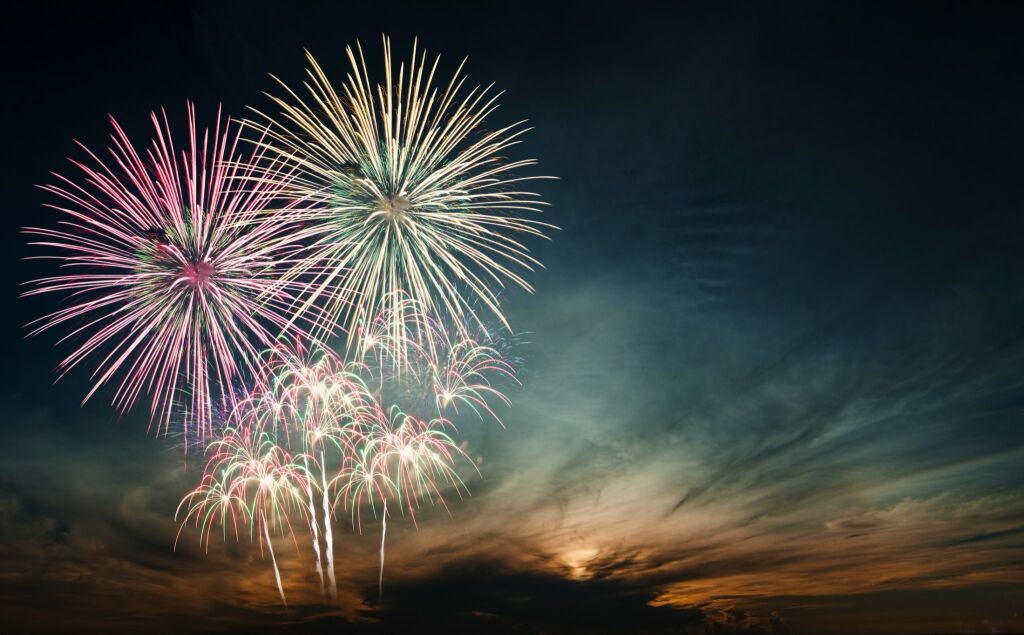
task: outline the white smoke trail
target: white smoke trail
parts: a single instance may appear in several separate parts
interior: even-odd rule
[[[261,510],[261,516],[265,539],[271,556],[276,582],[279,592],[281,598],[286,611],[288,607],[283,588],[280,573],[277,564],[270,537],[268,526],[265,516]]]
[[[383,575],[385,555],[385,548],[386,530],[387,526],[386,522],[387,516],[387,500],[385,497],[384,502],[382,520],[382,535],[380,553],[380,565],[378,591],[378,606],[382,604],[382,593]]]
[[[319,579],[321,596],[325,595],[324,577],[322,565],[322,559],[319,540],[318,522],[315,510],[312,487],[309,477],[309,467],[308,460],[305,456],[303,459],[306,470],[306,487],[308,499],[308,506],[313,547],[316,557],[316,569]]]
[[[337,597],[335,572],[333,550],[333,541],[330,512],[328,500],[328,485],[326,479],[326,469],[324,466],[324,453],[321,449],[321,466],[322,488],[323,492],[322,501],[326,552],[329,578],[331,599],[335,600]]]

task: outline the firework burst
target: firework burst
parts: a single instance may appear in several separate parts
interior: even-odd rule
[[[505,157],[528,129],[520,122],[494,129],[486,126],[500,96],[489,87],[468,88],[461,63],[450,79],[438,79],[439,60],[413,46],[411,59],[395,66],[386,36],[382,83],[370,78],[361,46],[346,48],[350,69],[344,82],[333,86],[311,54],[304,99],[283,84],[287,97],[271,97],[281,114],[264,125],[218,118],[211,129],[197,129],[194,106],[187,104],[188,137],[174,137],[165,111],[150,114],[155,133],[149,144],[137,148],[114,118],[107,152],[70,160],[78,172],[41,188],[60,200],[48,205],[62,218],[55,228],[29,227],[22,230],[61,267],[61,274],[30,281],[24,295],[62,295],[67,305],[30,323],[30,335],[61,329],[60,342],[76,345],[60,363],[58,379],[80,365],[93,370],[84,403],[107,385],[119,413],[148,401],[151,428],[166,434],[180,422],[185,447],[202,446],[208,456],[198,486],[182,498],[174,518],[181,521],[175,548],[187,525],[197,527],[200,546],[207,550],[214,532],[240,541],[245,532],[271,562],[279,599],[288,606],[273,540],[289,539],[299,549],[298,534],[308,527],[321,593],[336,598],[333,524],[338,506],[351,514],[352,527],[362,533],[366,510],[381,523],[378,601],[382,592],[388,521],[395,512],[417,524],[424,506],[448,507],[446,496],[467,494],[462,463],[478,468],[453,437],[460,410],[498,419],[494,404],[510,405],[500,386],[506,380],[518,383],[511,342],[484,326],[488,322],[514,338],[498,299],[506,285],[532,291],[525,275],[540,266],[522,241],[542,237],[551,226],[534,218],[544,203],[522,183],[545,177],[516,174],[536,162]],[[324,344],[338,332],[346,338],[337,353]]]
[[[426,400],[432,400],[440,417],[450,413],[458,414],[461,405],[467,407],[482,418],[485,413],[501,423],[492,405],[496,402],[509,406],[511,401],[498,387],[503,380],[519,385],[515,366],[498,347],[510,348],[507,342],[497,339],[489,332],[472,324],[447,326],[429,313],[415,300],[400,292],[398,299],[385,298],[376,314],[368,321],[357,326],[354,348],[359,365],[364,372],[377,378],[383,391],[384,386],[400,394],[402,403],[418,406]]]
[[[380,504],[381,531],[380,566],[378,585],[378,603],[381,602],[389,500],[394,500],[403,514],[407,512],[416,525],[416,511],[424,501],[448,508],[443,491],[450,487],[460,496],[468,491],[456,468],[456,460],[463,459],[476,469],[475,465],[445,430],[454,427],[445,419],[424,420],[404,413],[395,405],[387,415],[379,406],[365,422],[366,432],[356,455],[346,462],[330,484],[337,493],[337,501],[352,513],[353,524],[362,532],[362,508],[368,503],[375,518]]]
[[[266,369],[265,381],[246,402],[250,407],[241,410],[250,427],[270,428],[281,433],[283,442],[300,447],[305,480],[306,502],[317,573],[324,593],[324,557],[331,598],[336,597],[336,585],[332,522],[333,511],[328,498],[328,471],[333,464],[346,465],[362,440],[365,427],[363,421],[372,415],[375,404],[372,394],[355,371],[360,365],[346,364],[333,352],[318,345],[306,346],[298,341],[294,343],[283,342],[263,356]],[[314,496],[318,488],[320,497],[319,511]],[[323,535],[323,552],[320,545],[321,531]]]
[[[286,284],[279,283],[279,267],[289,267],[295,227],[263,212],[279,205],[281,190],[293,175],[279,163],[265,160],[262,150],[245,156],[238,150],[241,127],[222,120],[219,112],[214,130],[197,131],[193,105],[188,105],[188,141],[178,154],[165,112],[151,114],[156,133],[151,145],[140,154],[115,119],[107,163],[83,146],[90,162],[72,160],[83,182],[54,174],[61,184],[41,187],[63,200],[48,206],[63,214],[59,229],[29,227],[22,231],[38,239],[31,244],[58,250],[58,254],[40,257],[60,261],[67,273],[32,281],[25,295],[64,294],[71,304],[31,323],[31,335],[61,326],[70,330],[60,341],[80,339],[79,346],[60,363],[60,376],[86,360],[96,360],[92,386],[83,403],[105,384],[115,382],[114,405],[122,412],[129,410],[143,393],[151,396],[150,419],[166,432],[173,411],[183,418],[187,438],[190,431],[202,441],[210,431],[216,405],[226,410],[231,402],[231,386],[240,378],[254,374],[259,350],[271,346],[277,333],[303,318],[287,312],[304,294],[305,285],[293,276]],[[317,295],[331,294],[320,283]]]
[[[432,367],[433,391],[438,412],[443,413],[449,410],[458,413],[460,405],[466,406],[482,419],[485,412],[501,425],[501,420],[487,400],[498,401],[508,407],[511,403],[508,397],[496,387],[492,378],[504,377],[518,384],[514,367],[502,358],[497,349],[480,343],[470,338],[461,338],[446,347],[443,363]]]
[[[221,438],[211,443],[208,449],[209,457],[201,484],[183,498],[175,517],[184,513],[182,528],[191,520],[200,528],[201,541],[204,535],[207,549],[212,528],[217,522],[224,527],[225,539],[229,517],[237,540],[239,523],[245,521],[250,527],[250,539],[259,542],[261,552],[265,549],[270,556],[276,585],[283,604],[288,607],[271,535],[274,531],[295,536],[289,517],[296,512],[305,513],[304,494],[310,486],[307,472],[302,463],[280,446],[271,432],[257,428],[229,428],[224,430]]]
[[[542,237],[549,225],[528,217],[543,205],[536,194],[520,189],[522,182],[545,177],[514,175],[517,170],[536,164],[534,160],[507,160],[504,155],[527,130],[521,122],[489,131],[484,126],[500,95],[488,87],[465,90],[461,64],[449,81],[434,83],[440,57],[432,61],[414,45],[410,62],[394,68],[389,39],[384,37],[384,84],[371,81],[361,47],[346,48],[351,71],[337,89],[309,53],[307,101],[283,84],[287,98],[270,97],[281,110],[278,118],[260,114],[270,121],[267,146],[302,174],[287,184],[294,196],[310,203],[294,210],[304,223],[302,234],[308,249],[303,260],[290,269],[285,281],[307,275],[316,266],[316,286],[300,306],[308,306],[337,283],[342,291],[328,299],[320,328],[332,332],[337,325],[350,334],[372,315],[380,298],[390,298],[398,311],[403,291],[432,313],[449,313],[460,324],[479,319],[473,305],[482,305],[508,327],[497,293],[508,282],[532,292],[522,273],[540,266],[521,241],[522,236]]]

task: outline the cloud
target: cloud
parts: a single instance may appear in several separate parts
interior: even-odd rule
[[[379,526],[369,522],[362,536],[339,524],[336,531],[341,603],[327,607],[318,595],[307,544],[282,538],[277,548],[292,612],[279,609],[268,563],[246,537],[200,550],[195,532],[187,528],[175,553],[173,509],[196,475],[195,461],[142,434],[142,424],[125,430],[101,421],[82,422],[69,434],[44,415],[20,417],[36,422],[3,440],[0,557],[11,564],[0,577],[7,630],[110,630],[220,630],[349,628],[386,629],[415,615],[462,630],[529,624],[558,631],[569,627],[566,615],[585,612],[590,629],[632,630],[603,611],[608,606],[640,623],[666,628],[783,632],[788,626],[822,625],[821,607],[842,605],[855,614],[858,598],[914,591],[934,593],[1019,584],[1024,503],[1005,478],[1021,460],[1019,446],[972,432],[980,420],[995,426],[1013,413],[1019,340],[1002,338],[967,346],[963,335],[945,334],[942,345],[893,356],[887,349],[903,336],[876,326],[871,304],[852,301],[821,325],[794,325],[790,339],[744,331],[742,317],[710,323],[698,315],[703,340],[668,341],[672,321],[689,321],[687,314],[665,315],[635,291],[599,279],[559,296],[550,305],[530,362],[536,369],[506,416],[507,430],[470,421],[461,426],[474,454],[483,455],[483,480],[470,480],[472,496],[444,510],[424,510],[417,529],[397,516],[389,526],[383,611],[375,607]],[[926,352],[929,367],[919,369],[913,359]]]

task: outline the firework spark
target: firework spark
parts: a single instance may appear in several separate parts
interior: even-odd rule
[[[476,340],[468,337],[462,337],[456,340],[449,340],[443,349],[444,353],[439,363],[431,367],[432,386],[438,413],[442,414],[449,410],[458,413],[459,404],[469,407],[480,419],[486,413],[503,426],[499,417],[488,402],[488,397],[507,406],[511,404],[509,398],[495,386],[494,378],[506,378],[518,384],[515,369],[494,347],[481,344]]]

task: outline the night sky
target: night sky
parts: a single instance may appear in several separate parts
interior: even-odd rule
[[[671,9],[640,3],[449,4],[238,2],[7,6],[2,27],[4,329],[0,421],[0,632],[264,632],[891,633],[1024,631],[1024,326],[1022,6],[931,2],[901,4],[691,3]],[[468,483],[474,496],[412,523],[396,519],[390,533],[384,607],[375,607],[378,529],[343,534],[338,549],[341,602],[334,608],[320,602],[306,555],[285,547],[280,557],[292,611],[281,610],[269,566],[251,544],[213,541],[207,555],[187,530],[176,553],[174,511],[199,469],[172,440],[148,434],[145,410],[117,417],[108,391],[81,407],[90,379],[85,367],[53,385],[63,348],[50,333],[26,340],[24,324],[60,306],[56,298],[17,299],[20,282],[53,272],[48,262],[30,262],[19,227],[56,222],[41,185],[76,152],[73,138],[99,150],[107,143],[109,112],[140,142],[149,138],[148,112],[163,105],[179,123],[191,98],[207,122],[220,104],[233,115],[266,105],[273,75],[298,85],[309,48],[333,78],[344,76],[344,47],[359,40],[379,69],[381,33],[405,56],[415,36],[450,72],[465,55],[470,81],[506,90],[492,125],[528,119],[533,129],[512,155],[540,159],[539,172],[560,177],[535,186],[551,205],[544,218],[562,229],[529,246],[547,268],[531,277],[537,293],[509,292],[504,306],[523,338],[524,380],[500,426],[480,422],[463,431],[484,475]]]

